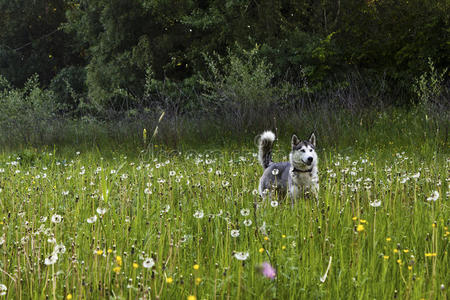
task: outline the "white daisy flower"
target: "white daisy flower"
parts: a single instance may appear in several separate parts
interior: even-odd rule
[[[243,224],[248,227],[249,226],[253,225],[252,224],[252,221],[249,219],[247,219],[243,221]]]
[[[235,238],[239,236],[240,235],[240,231],[238,230],[231,230],[231,236]]]
[[[272,170],[272,175],[276,176],[277,175],[279,174],[279,169],[275,168]]]
[[[277,202],[279,201],[274,200],[272,201],[271,202],[271,206],[273,207],[277,207],[279,203]]]

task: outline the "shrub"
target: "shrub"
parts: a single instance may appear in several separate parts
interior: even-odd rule
[[[79,107],[80,103],[80,99],[86,95],[87,89],[85,84],[86,78],[86,73],[84,68],[80,67],[71,66],[63,69],[53,78],[50,85],[50,89],[54,92],[58,102],[62,104],[70,111],[76,111]]]
[[[448,88],[445,84],[445,76],[447,72],[447,68],[441,71],[437,70],[432,60],[429,57],[428,61],[429,71],[425,72],[414,80],[413,91],[417,97],[418,101],[417,103],[420,108],[427,108],[429,109],[437,105],[445,105],[446,101],[443,100],[448,96]]]
[[[52,121],[56,120],[56,113],[61,107],[56,101],[54,93],[48,90],[44,90],[39,87],[39,77],[35,75],[28,79],[23,88],[13,88],[5,78],[0,75],[0,129],[2,133],[0,137],[2,144],[10,144],[15,142],[26,143],[38,142],[44,140],[44,135],[51,131],[52,126]]]

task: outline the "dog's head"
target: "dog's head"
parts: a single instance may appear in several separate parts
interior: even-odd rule
[[[292,137],[291,143],[292,149],[290,155],[290,160],[292,165],[296,168],[302,170],[306,170],[311,169],[313,165],[317,164],[318,159],[317,154],[315,150],[316,142],[316,138],[313,132],[308,140],[302,140],[304,141],[299,140],[295,134]]]

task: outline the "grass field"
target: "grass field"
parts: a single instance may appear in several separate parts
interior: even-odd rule
[[[320,182],[319,204],[310,199],[301,199],[292,207],[284,202],[262,202],[256,191],[262,168],[258,165],[252,137],[247,145],[234,149],[230,147],[199,151],[192,149],[165,151],[153,145],[150,151],[137,149],[133,152],[77,149],[57,152],[48,148],[4,152],[0,157],[0,227],[0,298],[17,299],[93,299],[106,298],[129,299],[330,299],[447,299],[450,280],[449,241],[450,237],[449,180],[450,159],[446,143],[432,139],[400,144],[391,140],[368,147],[321,147],[319,134]],[[286,159],[289,148],[285,140],[279,140],[274,156],[276,161]],[[406,136],[416,129],[403,127]]]

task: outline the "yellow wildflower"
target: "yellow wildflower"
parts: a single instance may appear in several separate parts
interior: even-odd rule
[[[264,252],[264,248],[260,248],[258,251],[260,252],[258,253],[263,253]]]
[[[195,284],[198,285],[201,283],[202,279],[198,277],[195,279]]]
[[[116,256],[116,263],[120,266],[122,266],[122,260],[121,256]]]
[[[197,264],[196,264],[193,266],[194,270],[198,270],[199,269],[199,265]]]
[[[187,300],[196,300],[197,299],[195,295],[189,295],[187,298]]]
[[[119,274],[121,269],[121,267],[119,266],[117,266],[112,269],[114,273],[115,272],[117,274]]]
[[[168,277],[167,276],[166,281],[167,284],[171,284],[173,282],[173,278],[172,277]]]
[[[364,225],[360,224],[359,224],[356,229],[358,231],[356,232],[360,232],[364,231]]]

